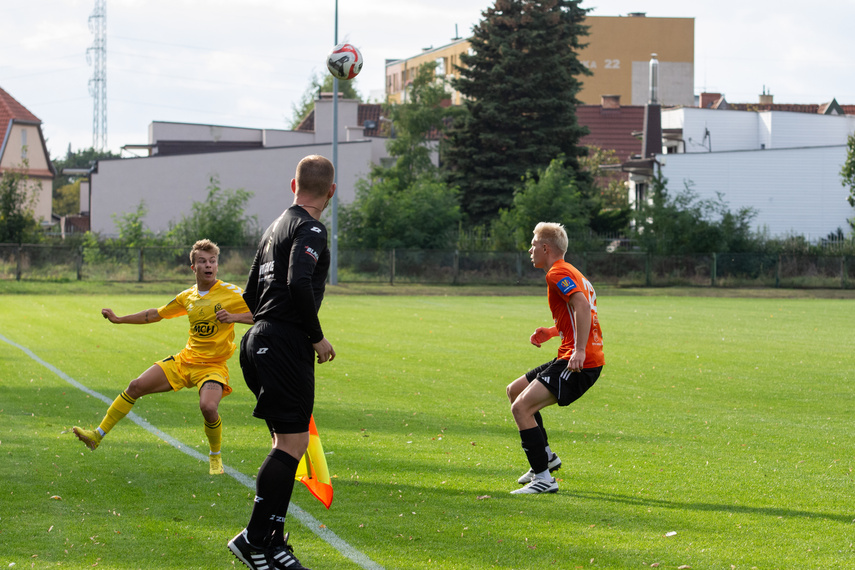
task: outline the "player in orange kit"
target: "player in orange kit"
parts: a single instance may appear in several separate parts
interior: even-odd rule
[[[556,358],[528,372],[507,386],[507,393],[511,408],[530,467],[518,480],[524,487],[511,492],[517,494],[554,493],[558,491],[557,481],[549,473],[561,468],[561,461],[549,446],[540,411],[550,405],[566,406],[578,399],[597,381],[604,363],[602,334],[597,313],[596,296],[593,286],[574,266],[563,260],[569,242],[566,232],[561,224],[540,222],[536,227],[529,251],[533,265],[546,271],[547,295],[555,326],[547,328],[538,327],[529,340],[538,348],[549,339],[559,335],[561,341]]]

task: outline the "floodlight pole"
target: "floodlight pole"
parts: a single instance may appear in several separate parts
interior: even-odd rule
[[[333,83],[333,118],[332,161],[335,171],[335,175],[336,191],[333,196],[331,204],[332,208],[332,219],[331,223],[332,227],[330,281],[330,285],[338,285],[338,193],[338,118],[338,78],[334,76]],[[338,0],[335,0],[335,15],[334,38],[334,45],[338,45]]]

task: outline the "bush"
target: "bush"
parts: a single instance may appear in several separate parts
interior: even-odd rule
[[[200,239],[207,238],[221,246],[235,246],[254,245],[260,237],[260,233],[257,217],[244,215],[247,203],[253,194],[242,189],[221,189],[217,176],[211,176],[209,184],[207,198],[203,201],[193,203],[191,215],[182,217],[180,221],[172,225],[168,233],[169,240],[178,245],[191,245]]]
[[[426,172],[415,178],[411,185],[401,188],[397,177],[377,178],[370,180],[360,180],[357,184],[357,195],[353,203],[341,209],[341,246],[356,249],[390,249],[397,248],[420,249],[438,249],[452,246],[460,217],[459,194],[456,188],[449,187],[432,172]]]
[[[751,231],[751,223],[757,212],[750,208],[744,208],[734,213],[730,212],[720,193],[716,199],[700,199],[688,182],[684,190],[672,196],[667,189],[667,181],[660,172],[652,180],[650,202],[644,202],[636,213],[635,224],[636,239],[645,252],[662,255],[677,255],[722,252],[739,252],[756,250],[758,243]]]
[[[530,173],[526,176],[522,190],[515,192],[511,208],[500,210],[499,217],[493,227],[493,234],[496,239],[496,245],[499,250],[524,250],[528,249],[534,227],[540,222],[557,222],[563,224],[568,234],[576,242],[570,244],[570,249],[585,249],[587,245],[583,236],[587,236],[592,205],[583,195],[579,188],[574,171],[565,167],[563,161],[556,159],[551,162],[548,167],[535,175]]]

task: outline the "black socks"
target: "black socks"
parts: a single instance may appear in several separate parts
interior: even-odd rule
[[[300,461],[287,453],[278,449],[273,449],[262,464],[259,470],[256,482],[256,497],[249,523],[247,527],[247,540],[253,545],[259,547],[269,547],[273,534],[283,537],[284,523],[295,482],[295,474]]]
[[[541,427],[537,426],[529,429],[520,430],[520,434],[522,447],[525,452],[531,467],[535,474],[548,470],[548,456],[545,449],[544,433]]]

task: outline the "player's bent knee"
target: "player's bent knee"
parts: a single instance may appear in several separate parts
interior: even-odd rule
[[[143,388],[143,384],[140,378],[131,381],[127,387],[126,392],[130,397],[136,399],[146,394]]]
[[[207,421],[215,421],[218,416],[218,406],[215,402],[214,404],[208,403],[200,403],[200,411]]]
[[[511,403],[514,403],[516,400],[524,390],[526,386],[520,386],[518,379],[517,381],[513,382],[507,386],[506,391],[508,398]]]
[[[528,406],[527,406],[518,400],[512,403],[511,408],[512,415],[516,419],[532,416],[534,412],[530,410]]]

